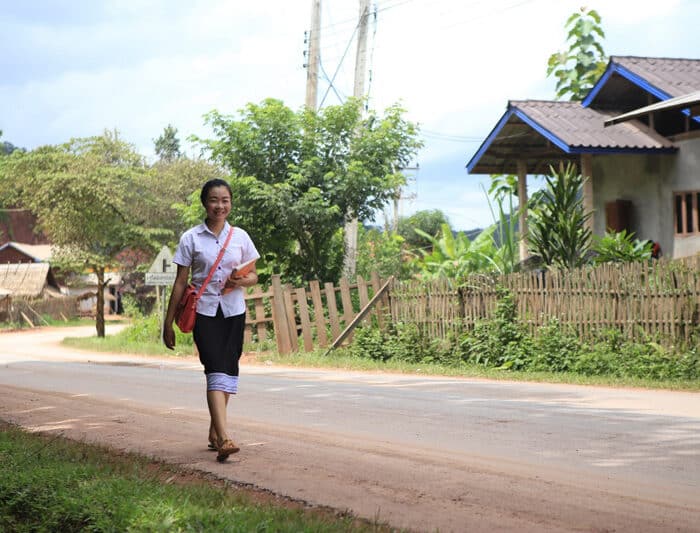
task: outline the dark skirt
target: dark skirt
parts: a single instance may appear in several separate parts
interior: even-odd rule
[[[239,360],[242,352],[245,322],[245,313],[231,317],[225,318],[220,307],[217,311],[217,315],[213,317],[197,314],[193,334],[193,339],[198,349],[200,361],[204,366],[205,374],[216,373],[222,373],[232,376],[239,376]]]

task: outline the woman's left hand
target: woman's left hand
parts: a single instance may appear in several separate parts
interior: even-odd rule
[[[235,273],[228,277],[224,286],[225,289],[232,290],[239,287],[248,287],[256,284],[258,280],[257,273],[252,271],[244,276],[240,277],[233,277]]]

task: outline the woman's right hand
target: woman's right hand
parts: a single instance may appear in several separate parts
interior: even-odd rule
[[[163,331],[163,341],[165,345],[168,349],[174,349],[176,343],[175,340],[175,332],[173,328],[172,324],[165,324]]]

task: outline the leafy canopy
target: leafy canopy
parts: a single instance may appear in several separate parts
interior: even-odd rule
[[[407,217],[400,217],[398,225],[398,233],[405,241],[410,248],[428,248],[431,244],[430,240],[416,233],[415,229],[419,229],[435,238],[440,232],[443,224],[450,224],[447,216],[441,211],[437,209],[432,210],[424,210],[418,211]]]
[[[353,99],[342,105],[327,107],[317,112],[305,108],[295,113],[278,100],[268,99],[259,104],[248,104],[235,118],[212,111],[205,118],[215,133],[212,139],[194,139],[202,143],[215,162],[230,171],[234,207],[232,218],[250,233],[264,257],[290,279],[337,279],[341,270],[343,253],[342,230],[346,217],[369,218],[390,199],[404,179],[398,169],[407,166],[421,145],[417,138],[417,127],[403,118],[404,111],[397,106],[390,107],[381,116],[371,110],[363,117],[361,101]]]
[[[168,123],[163,132],[159,137],[154,140],[154,144],[155,152],[161,161],[172,161],[181,158],[180,141],[176,134],[178,130]]]
[[[599,39],[603,39],[605,35],[601,25],[601,18],[597,11],[583,7],[579,11],[572,14],[566,22],[565,27],[568,31],[567,39],[568,49],[551,55],[548,61],[547,76],[553,76],[557,79],[556,92],[557,98],[568,98],[575,101],[583,100],[585,96],[605,70],[607,58]]]
[[[127,247],[142,248],[156,247],[164,232],[150,227],[146,208],[153,200],[149,192],[143,159],[131,146],[121,140],[116,132],[105,132],[102,136],[76,139],[62,145],[42,147],[25,154],[16,152],[9,157],[2,176],[2,187],[21,205],[37,215],[40,227],[55,247],[54,258],[65,265],[93,270],[98,280],[97,330],[99,336],[104,336],[104,317],[101,302],[105,270],[118,265],[117,255]]]

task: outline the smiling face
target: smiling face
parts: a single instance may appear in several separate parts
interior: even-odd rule
[[[209,189],[204,205],[206,212],[208,221],[212,223],[223,223],[230,213],[231,209],[231,196],[229,190],[224,186],[216,186]]]

